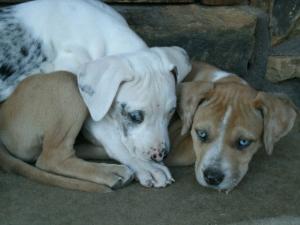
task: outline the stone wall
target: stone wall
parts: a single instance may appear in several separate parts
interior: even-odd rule
[[[272,46],[277,45],[285,40],[295,37],[300,35],[300,0],[251,0],[251,5],[255,6],[262,9],[269,15],[270,21],[270,30],[272,37]]]
[[[267,79],[273,82],[280,82],[288,79],[299,78],[300,76],[300,0],[252,0],[251,4],[264,10],[268,14],[269,20],[269,26],[271,38],[271,43],[272,47],[270,51],[270,55],[268,59],[266,75]]]
[[[173,5],[135,6],[130,5],[124,6],[116,6],[116,9],[123,15],[134,30],[151,46],[178,45],[186,49],[191,57],[211,63],[225,69],[242,75],[246,75],[249,69],[250,63],[253,59],[253,55],[256,41],[255,33],[257,21],[256,16],[239,8],[227,7],[205,7],[193,4],[191,5]]]
[[[208,62],[228,71],[236,73],[245,79],[257,89],[269,91],[283,92],[287,94],[300,106],[300,97],[299,67],[300,59],[300,43],[299,0],[239,0],[237,5],[216,7],[196,4],[115,4],[111,5],[126,18],[130,26],[151,46],[163,46],[178,45],[186,49],[191,57]],[[200,0],[204,4],[210,5],[222,3],[234,3],[235,0]],[[0,4],[6,3],[25,2],[21,0],[0,0]],[[126,0],[106,0],[110,1],[128,1]],[[171,2],[176,0],[161,0]],[[134,0],[135,3],[142,1]]]

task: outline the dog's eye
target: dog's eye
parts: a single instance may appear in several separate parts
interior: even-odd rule
[[[208,139],[208,132],[205,130],[198,130],[197,128],[196,132],[198,137],[201,141],[202,142],[206,142]]]
[[[143,111],[138,110],[128,113],[128,116],[131,121],[132,122],[138,124],[142,123],[144,119],[144,115]]]
[[[248,147],[252,142],[251,140],[243,139],[244,138],[239,138],[237,141],[237,142],[236,146],[237,144],[237,149],[242,150]]]

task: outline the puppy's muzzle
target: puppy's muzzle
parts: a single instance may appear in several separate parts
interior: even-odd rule
[[[203,176],[205,180],[205,181],[208,185],[217,186],[223,181],[225,176],[223,172],[215,168],[208,168],[203,171]]]
[[[161,149],[153,149],[153,153],[151,154],[151,158],[153,161],[160,162],[164,160],[167,156],[169,151],[167,148],[168,147],[164,147]]]

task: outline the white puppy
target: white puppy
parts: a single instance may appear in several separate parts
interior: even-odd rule
[[[127,165],[135,171],[142,185],[148,186],[163,187],[173,180],[166,166],[156,163],[161,161],[169,151],[169,141],[167,131],[168,123],[176,105],[175,86],[176,79],[179,83],[191,69],[187,55],[184,50],[178,47],[149,48],[140,37],[130,29],[125,20],[113,9],[101,2],[92,0],[39,0],[1,9],[0,11],[0,100],[6,99],[12,92],[20,81],[32,74],[38,72],[49,72],[57,70],[66,70],[78,75],[78,81],[81,93],[91,115],[91,119],[86,122],[84,132],[86,137],[97,145],[103,145],[110,156]]]

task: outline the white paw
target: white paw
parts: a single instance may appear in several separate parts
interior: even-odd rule
[[[172,176],[168,168],[164,165],[152,162],[141,162],[141,163],[135,172],[137,180],[138,179],[140,183],[140,184],[146,187],[157,187],[155,188],[165,187],[175,181]]]

